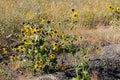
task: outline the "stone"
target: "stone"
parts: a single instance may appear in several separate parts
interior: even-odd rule
[[[61,72],[57,72],[52,74],[47,74],[39,77],[37,80],[69,80],[67,76],[66,77],[65,73]]]
[[[98,78],[98,80],[120,80],[120,44],[114,44],[107,46],[103,47],[99,53],[91,59],[89,59],[90,68],[92,72],[96,72],[96,74]]]

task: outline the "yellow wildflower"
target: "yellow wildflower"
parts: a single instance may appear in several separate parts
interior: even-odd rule
[[[16,60],[15,59],[15,57],[13,56],[11,56],[9,57],[10,61]]]
[[[40,32],[40,28],[39,27],[35,27],[34,30],[38,32],[39,30]]]
[[[39,68],[37,64],[34,65],[34,70],[38,70],[38,68]]]
[[[78,12],[74,12],[73,14],[73,18],[78,18],[79,14],[78,16]]]
[[[109,10],[113,9],[112,6],[113,5],[111,5],[107,3],[106,2],[106,6],[108,9]]]
[[[42,23],[45,22],[45,19],[41,17],[41,21]]]
[[[41,58],[39,62],[41,64],[41,66],[44,62]]]
[[[32,29],[31,32],[32,36],[33,35],[37,33],[37,30],[36,29]]]
[[[32,31],[32,27],[30,25],[29,30]]]
[[[60,35],[59,34],[59,31],[56,29],[52,31],[52,34],[56,36]]]
[[[26,25],[26,24],[22,27],[24,28],[20,30],[23,30],[21,31],[28,32],[32,30],[32,28],[30,25]]]
[[[27,39],[24,43],[24,44],[29,45],[30,43],[29,39],[28,41]]]
[[[120,7],[117,7],[117,12],[120,12]]]
[[[24,51],[24,46],[18,46],[18,50],[20,51]]]
[[[51,53],[50,52],[50,56],[49,54],[50,59],[55,59],[56,57],[56,55]]]
[[[98,52],[100,51],[100,47],[98,45],[96,48],[97,53]]]
[[[66,38],[65,34],[62,34],[62,39],[65,39]]]
[[[111,10],[112,8],[111,4],[110,6],[109,4],[108,9]]]
[[[53,44],[53,48],[56,49],[57,49],[59,45],[57,44],[59,43],[54,42]]]
[[[29,31],[28,27],[26,30],[25,28],[25,32],[29,32]]]
[[[7,53],[7,49],[6,48],[2,48],[3,53],[7,54],[5,53]]]
[[[29,29],[29,25],[24,24],[23,27],[24,30]]]

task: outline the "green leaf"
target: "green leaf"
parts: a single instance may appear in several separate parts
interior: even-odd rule
[[[44,43],[44,39],[40,39],[38,44],[41,45],[45,44]]]
[[[76,80],[76,78],[72,78],[72,80]]]
[[[44,46],[40,46],[40,53],[44,55],[45,54],[45,50]]]
[[[91,77],[89,75],[86,80],[91,80]]]
[[[49,73],[49,69],[50,70],[48,65],[44,65],[46,66],[43,68],[44,73]]]
[[[72,78],[72,80],[80,80],[80,76],[75,77],[77,78]]]

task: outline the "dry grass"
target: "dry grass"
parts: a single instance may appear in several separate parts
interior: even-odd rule
[[[15,29],[19,29],[21,27],[21,23],[24,22],[30,22],[37,21],[38,18],[39,20],[39,16],[41,16],[45,18],[46,20],[50,19],[51,20],[58,20],[55,22],[60,22],[58,21],[65,18],[65,16],[70,17],[71,15],[70,9],[71,10],[73,8],[77,11],[79,12],[79,22],[77,26],[90,26],[86,28],[95,28],[96,25],[108,25],[111,19],[111,17],[108,10],[106,8],[106,2],[112,3],[113,7],[115,7],[119,6],[119,0],[114,0],[116,1],[108,2],[111,0],[100,0],[102,1],[94,0],[83,0],[85,1],[79,0],[60,0],[0,0],[0,18],[1,16],[0,23],[0,28],[1,26],[0,33],[1,31],[0,35],[1,34],[7,35],[14,32],[12,31]]]
[[[72,16],[71,11],[71,9],[75,9],[75,11],[79,12],[78,22],[76,26],[74,26],[78,28],[77,29],[76,33],[81,35],[81,34],[85,37],[84,35],[89,35],[87,39],[93,43],[96,42],[101,43],[98,41],[108,41],[119,42],[119,34],[113,30],[111,29],[106,29],[104,30],[103,26],[109,26],[109,24],[111,20],[111,18],[109,10],[107,10],[106,5],[106,3],[108,3],[112,4],[115,9],[118,5],[119,7],[119,0],[112,0],[110,3],[110,0],[100,0],[102,1],[94,0],[83,0],[85,1],[79,0],[49,0],[51,1],[47,0],[0,0],[0,40],[0,47],[2,46],[6,46],[10,43],[7,42],[6,36],[8,36],[10,34],[14,34],[15,32],[19,32],[20,27],[21,27],[23,22],[33,22],[31,23],[37,22],[40,18],[41,17],[45,18],[45,22],[48,20],[52,20],[55,25],[52,26],[54,27],[58,27],[62,29],[65,28],[66,28],[67,31],[70,26],[71,28],[71,24],[67,23],[67,25],[64,24],[66,24],[65,20]],[[64,22],[62,26],[59,27],[57,23]],[[87,30],[91,28],[94,30]],[[99,27],[99,28],[97,27],[98,25]],[[97,28],[99,29],[94,29]],[[87,29],[84,29],[85,28]]]
[[[68,34],[71,33],[76,33],[78,37],[78,38],[82,36],[83,37],[83,41],[86,41],[92,43],[90,44],[95,44],[100,45],[101,43],[102,42],[107,41],[105,42],[114,43],[118,43],[116,44],[120,43],[120,27],[119,26],[115,27],[113,27],[111,26],[112,27],[108,26],[110,27],[105,28],[102,26],[103,27],[100,26],[99,28],[95,29],[86,29],[78,27],[77,26],[74,30],[70,31],[66,30],[67,35]]]

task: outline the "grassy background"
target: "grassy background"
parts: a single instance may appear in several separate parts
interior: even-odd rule
[[[84,28],[89,29],[94,29],[99,27],[103,28],[103,26],[109,26],[112,19],[110,13],[110,12],[106,7],[106,3],[108,3],[112,4],[112,6],[116,8],[117,7],[119,6],[120,0],[0,0],[0,44],[1,46],[5,46],[8,44],[6,38],[9,34],[13,34],[19,30],[23,22],[33,22],[33,23],[39,20],[41,16],[42,17],[45,18],[45,21],[50,20],[57,24],[61,21],[59,20],[66,20],[66,17],[70,17],[72,16],[71,11],[71,9],[75,9],[75,11],[79,12],[78,23],[76,26],[79,30]],[[69,26],[70,25],[66,26],[69,27]]]

